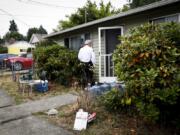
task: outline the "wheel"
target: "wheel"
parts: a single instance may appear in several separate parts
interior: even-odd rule
[[[18,62],[15,62],[14,65],[14,70],[19,71],[20,69],[21,71],[23,67],[22,63]]]

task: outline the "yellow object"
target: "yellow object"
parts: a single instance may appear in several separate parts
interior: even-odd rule
[[[19,48],[9,47],[8,48],[8,53],[11,54],[20,54],[20,49]]]
[[[8,53],[10,54],[14,54],[21,55],[19,54],[27,53],[27,49],[30,48],[35,48],[35,46],[28,43],[29,42],[22,41],[18,41],[20,42],[15,42],[15,43],[8,46]]]
[[[127,98],[129,99],[126,99],[126,105],[131,105],[131,98]]]

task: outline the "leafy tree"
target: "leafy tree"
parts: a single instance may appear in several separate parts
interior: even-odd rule
[[[47,32],[43,27],[41,24],[38,31],[39,34],[47,34]]]
[[[32,35],[35,34],[47,34],[47,32],[43,27],[41,24],[39,28],[34,28],[36,27],[32,28],[29,28],[27,34],[27,40],[29,41]]]
[[[155,2],[160,1],[161,0],[132,0],[132,3],[130,4],[130,8],[134,8],[145,5]]]
[[[128,4],[123,5],[123,8],[121,10],[121,12],[124,12],[129,10],[130,9],[130,5]]]
[[[27,40],[29,41],[32,35],[33,34],[38,33],[39,29],[34,27],[35,28],[29,28],[27,34]]]
[[[24,40],[25,39],[23,35],[18,32],[18,28],[14,20],[11,20],[10,23],[9,32],[7,32],[3,38],[6,42],[12,43],[16,41]]]
[[[106,6],[103,2],[104,1],[101,1],[99,10],[98,11],[98,19],[101,18],[105,18],[103,17],[109,16],[116,13],[115,9],[113,8],[111,3],[109,1]]]
[[[0,45],[4,43],[4,39],[0,37]]]
[[[88,22],[98,19],[108,16],[112,15],[118,12],[119,10],[116,11],[112,6],[110,2],[105,5],[103,1],[101,1],[99,9],[97,6],[96,2],[92,2],[89,0],[88,0],[86,4],[86,5],[81,8],[77,8],[79,9],[74,13],[69,16],[65,16],[69,19],[65,20],[60,20],[59,23],[58,28],[56,29],[60,30],[72,27],[77,25],[82,24],[86,22]]]
[[[15,32],[7,32],[4,37],[5,41],[10,43],[10,44],[15,42],[16,41],[24,40],[25,39],[23,35],[18,32],[14,31]]]
[[[11,20],[10,23],[9,31],[12,32],[18,32],[18,28],[14,20]]]

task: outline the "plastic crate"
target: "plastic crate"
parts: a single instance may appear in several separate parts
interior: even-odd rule
[[[34,85],[35,90],[39,92],[44,92],[48,91],[48,81],[47,80],[45,81],[41,81],[38,83]]]

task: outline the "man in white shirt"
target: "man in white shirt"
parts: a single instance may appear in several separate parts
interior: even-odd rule
[[[93,81],[93,67],[95,64],[95,53],[93,51],[92,45],[92,41],[90,40],[86,40],[83,47],[80,49],[78,54],[78,58],[82,64],[83,65],[83,69],[85,73],[84,72],[85,76],[86,82],[84,82],[86,86],[88,82],[89,83],[92,83]]]

